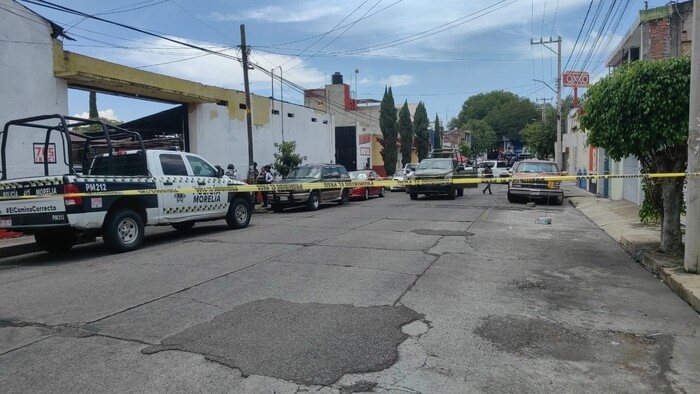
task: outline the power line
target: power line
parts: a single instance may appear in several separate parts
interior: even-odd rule
[[[355,21],[351,24],[337,36],[332,40],[313,54],[294,66],[293,69],[304,63],[317,55],[321,51],[329,46],[339,38],[345,34],[349,29],[353,27],[365,16],[383,0],[378,0],[372,7],[363,14],[361,18]]]
[[[298,54],[294,57],[299,57],[312,47],[314,46],[326,37],[353,14],[368,2],[370,0],[365,0],[357,7],[348,14],[341,20],[330,30],[323,34],[315,41],[304,49]],[[286,60],[280,67],[286,65],[291,59]],[[348,25],[351,26],[353,25]]]
[[[566,71],[568,68],[569,62],[570,62],[572,58],[577,46],[584,28],[588,19],[589,14],[593,4],[594,0],[591,0],[590,2],[580,30],[578,34],[570,55],[564,68]]]
[[[500,5],[508,0],[500,0],[493,4],[466,15],[435,27],[397,39],[392,40],[382,43],[367,47],[343,51],[337,53],[342,54],[371,52],[381,49],[385,49],[401,45],[426,38],[457,27],[492,13],[516,2],[518,0],[513,0],[506,4]],[[494,8],[499,5],[501,6]]]
[[[278,44],[260,45],[257,47],[260,48],[279,47],[302,42],[310,40],[318,37],[328,35],[326,34],[345,28],[350,24],[345,25],[339,26],[334,29],[327,32],[312,36],[306,38]],[[390,8],[403,1],[404,0],[398,0],[394,2],[371,14],[367,15],[363,18],[362,18],[357,21],[363,20],[369,18]]]

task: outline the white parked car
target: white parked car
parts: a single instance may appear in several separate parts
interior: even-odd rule
[[[490,167],[493,173],[493,177],[496,178],[502,177],[506,178],[510,176],[509,167],[506,161],[491,160],[487,160],[477,163],[476,167],[478,171],[478,177],[484,177],[483,172],[485,167]]]
[[[401,170],[397,170],[395,174],[393,175],[392,180],[397,181],[403,181],[407,179],[403,169],[399,169]],[[390,192],[391,191],[404,191],[406,190],[405,186],[397,185],[393,185],[389,187]]]

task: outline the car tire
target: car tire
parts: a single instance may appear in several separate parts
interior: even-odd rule
[[[553,203],[553,205],[561,205],[563,204],[564,196],[562,195],[556,197]]]
[[[418,198],[418,193],[412,192],[408,194],[410,194],[410,199],[413,200],[417,200]]]
[[[252,213],[252,209],[250,203],[244,199],[236,196],[232,201],[230,205],[225,218],[228,226],[232,229],[238,229],[247,227],[251,219]]]
[[[449,200],[455,200],[456,196],[456,191],[453,187],[448,193],[447,196]]]
[[[385,197],[385,192],[384,188],[381,188],[379,193],[379,197],[381,198]]]
[[[457,196],[461,196],[459,197],[463,196],[464,192],[464,189],[463,188],[459,188],[458,190],[457,188]]]
[[[338,203],[340,204],[338,205],[348,205],[349,201],[349,191],[348,189],[344,189],[341,193],[341,197]]]
[[[274,203],[271,207],[273,212],[277,213],[281,213],[283,210],[284,209],[282,204]]]
[[[306,206],[307,210],[312,211],[318,210],[320,206],[320,197],[318,192],[317,191],[313,191],[309,196],[308,201],[307,199]]]
[[[141,246],[144,238],[144,225],[143,218],[134,210],[127,208],[123,208],[110,213],[103,224],[103,238],[104,242],[108,248],[115,252],[120,253],[134,250]]]
[[[176,230],[180,232],[186,232],[191,230],[194,226],[195,222],[191,221],[186,221],[188,222],[184,222],[174,223],[170,225]]]
[[[365,201],[367,201],[369,198],[369,190],[368,188],[364,188],[364,191],[362,199]]]
[[[77,241],[77,236],[75,232],[67,230],[54,231],[51,230],[47,231],[36,232],[34,235],[37,246],[41,249],[49,253],[62,253],[71,249]]]

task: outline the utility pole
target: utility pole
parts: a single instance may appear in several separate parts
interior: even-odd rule
[[[563,158],[562,137],[561,90],[561,73],[562,75],[561,66],[561,36],[558,36],[557,40],[552,40],[551,36],[548,41],[543,41],[542,37],[537,43],[531,39],[531,46],[536,44],[544,46],[552,52],[557,54],[558,62],[556,86],[557,100],[557,136],[555,146],[555,160],[560,170],[562,170]],[[557,49],[556,51],[545,44],[552,44],[557,42]]]
[[[245,25],[241,23],[240,27],[241,41],[242,63],[244,79],[244,85],[246,105],[247,136],[248,142],[248,162],[249,166],[247,179],[251,182],[254,180],[254,168],[253,145],[252,120],[251,103],[250,90],[248,72],[249,67],[248,58],[249,49],[246,44],[245,29]]]
[[[281,100],[281,130],[282,142],[284,142],[284,120],[285,116],[284,109],[283,88],[283,71],[282,66],[279,66],[280,72],[280,92]]]
[[[687,173],[700,173],[700,8],[699,1],[694,1],[693,8],[693,32],[691,48],[691,76],[688,145]],[[684,263],[685,271],[691,273],[700,273],[700,176],[687,176],[686,210],[686,229]]]

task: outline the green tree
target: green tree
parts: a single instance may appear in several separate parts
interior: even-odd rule
[[[584,98],[583,111],[580,117],[581,124],[588,133],[588,143],[605,149],[613,160],[621,160],[630,154],[640,161],[643,173],[677,173],[686,171],[690,80],[690,58],[674,58],[662,60],[633,62],[618,69],[589,88]],[[684,251],[681,238],[680,215],[683,210],[683,178],[644,178],[645,199],[639,214],[642,220],[658,219],[661,225],[661,251],[672,254],[680,254]]]
[[[440,121],[437,113],[436,112],[436,117],[434,123],[434,144],[433,149],[441,149],[443,145],[443,141],[442,137],[443,129],[440,123]]]
[[[423,102],[419,102],[419,103],[414,114],[414,126],[416,146],[418,158],[418,162],[427,157],[430,147],[430,137],[428,132],[429,122],[427,111]]]
[[[467,157],[471,156],[472,149],[470,145],[465,141],[461,141],[459,145],[459,152],[462,156]]]
[[[398,138],[397,131],[397,113],[391,87],[389,87],[385,92],[380,105],[380,112],[379,121],[382,134],[382,149],[381,153],[384,163],[384,167],[387,174],[394,174],[396,170],[397,158],[398,154],[397,147]]]
[[[283,177],[286,177],[291,171],[302,163],[305,157],[295,152],[296,148],[296,141],[284,141],[281,143],[274,143],[275,148],[277,149],[277,153],[273,154],[275,160],[274,167]]]
[[[400,145],[402,160],[402,164],[406,164],[411,162],[411,155],[413,147],[413,141],[414,133],[413,124],[411,120],[411,115],[409,110],[407,100],[404,104],[399,112],[397,126],[401,141]]]
[[[544,106],[544,121],[541,120],[530,123],[521,130],[520,134],[526,146],[540,159],[546,159],[554,155],[554,148],[556,141],[556,109],[550,105]]]
[[[470,132],[472,137],[472,152],[475,157],[488,152],[490,149],[494,149],[497,145],[496,134],[495,132],[488,123],[482,120],[471,120],[465,125],[466,130]]]
[[[501,91],[492,91],[492,92],[480,94],[472,96],[465,101],[454,125],[462,129],[471,120],[483,120],[488,123],[495,132],[499,140],[504,136],[509,139],[517,139],[521,130],[534,119],[538,118],[538,113],[536,105],[527,98],[520,97],[511,92]]]

